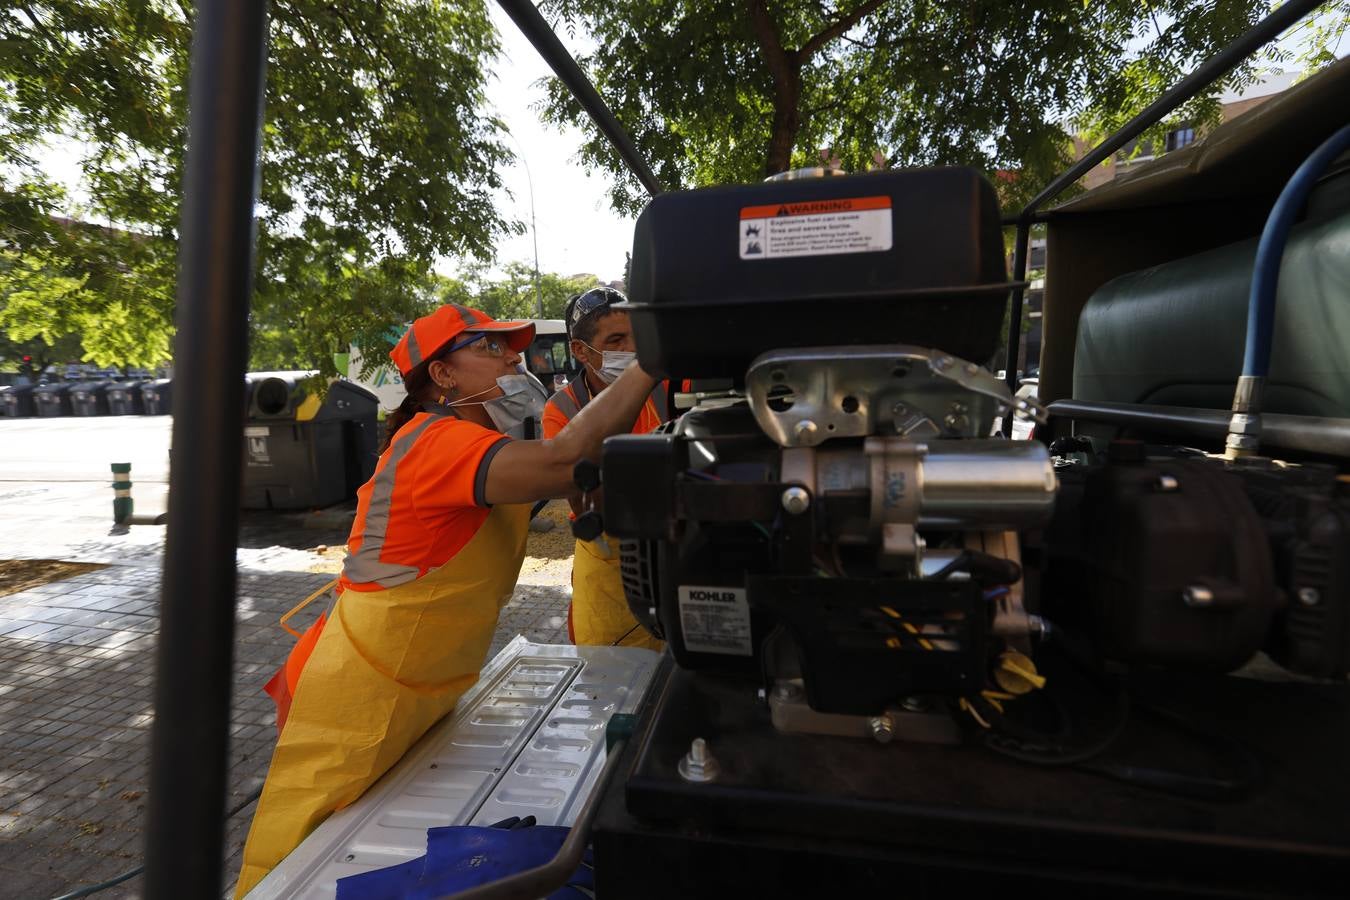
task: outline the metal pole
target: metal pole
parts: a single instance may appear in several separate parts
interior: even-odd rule
[[[1181,435],[1203,438],[1222,444],[1229,431],[1231,413],[1227,410],[1076,400],[1059,400],[1048,405],[1048,412],[1055,418],[1103,423],[1158,434]],[[1270,446],[1340,458],[1350,455],[1350,419],[1267,413],[1263,415],[1262,443]]]
[[[1025,216],[1018,221],[1014,250],[1013,280],[1016,285],[1012,290],[1009,313],[1007,350],[1005,356],[1005,376],[1010,392],[1015,394],[1018,388],[1017,368],[1020,354],[1021,324],[1025,280],[1028,261],[1028,248],[1031,220]],[[1012,436],[1011,427],[1014,413],[1011,407],[1004,417],[1003,430],[1005,435]]]
[[[538,248],[534,198],[533,194],[532,177],[525,155],[524,149],[516,138],[508,130],[507,135],[521,152],[520,159],[527,176],[527,183],[530,199],[531,223],[531,230],[534,248],[534,281],[536,296],[536,317],[542,319],[544,315],[543,308],[538,257]]]
[[[187,156],[180,237],[170,514],[165,551],[157,657],[144,894],[150,899],[220,896],[229,732],[241,452],[242,407],[247,343],[247,313],[252,287],[255,203],[266,61],[267,16],[264,0],[197,0],[192,48]]]
[[[498,0],[499,4],[536,49],[606,137],[631,171],[653,197],[665,190],[639,152],[626,132],[544,18],[530,0]]]
[[[527,164],[522,153],[521,159],[527,173],[527,183],[529,187],[531,212],[531,229],[533,242],[534,260],[534,280],[536,296],[536,317],[542,319],[544,316],[538,256],[537,232],[532,184],[532,178]]]
[[[1276,38],[1286,29],[1313,11],[1321,4],[1321,0],[1288,0],[1266,18],[1201,65],[1054,180],[1028,203],[1019,217],[1019,223],[1030,218],[1043,203],[1053,198],[1115,152],[1174,109],[1197,94],[1215,80],[1227,73],[1253,52]]]
[[[1238,65],[1241,61],[1317,8],[1321,0],[1288,0],[1258,24],[1210,58],[1053,180],[1024,207],[1016,219],[1017,232],[1014,253],[1014,282],[1025,281],[1030,228],[1039,208],[1170,112]],[[1006,370],[1008,387],[1015,392],[1017,385],[1016,371],[1020,353],[1020,324],[1024,287],[1014,287],[1011,296]],[[1010,433],[1011,411],[1003,424],[1005,433]]]

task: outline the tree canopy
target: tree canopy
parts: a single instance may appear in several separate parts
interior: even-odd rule
[[[494,272],[485,264],[468,265],[456,278],[434,273],[426,276],[421,285],[421,301],[424,312],[444,303],[456,303],[477,308],[500,320],[538,318],[534,270],[532,264],[514,260],[504,265],[501,272]],[[542,297],[543,318],[562,319],[565,304],[571,296],[596,285],[598,281],[595,275],[563,275],[544,271],[539,274],[538,296]],[[388,360],[388,353],[400,330],[386,325],[383,332],[376,333],[368,329],[347,331],[360,349],[366,376]],[[281,354],[277,359],[285,359],[288,350],[284,333],[269,335],[276,342]]]
[[[1018,174],[997,183],[1007,204],[1026,200],[1067,164],[1071,131],[1103,133],[1143,108],[1180,75],[1244,32],[1270,11],[1270,0],[1176,0],[1049,3],[1042,0],[677,0],[543,0],[545,11],[564,26],[589,31],[597,47],[580,61],[667,188],[748,182],[794,167],[819,164],[824,149],[852,172],[874,167],[957,164]],[[588,135],[580,155],[586,167],[611,173],[615,208],[635,212],[645,201],[644,193],[561,84],[553,79],[542,114],[550,121],[580,126]],[[1350,2],[1329,3],[1306,62],[1315,66],[1329,61],[1326,49],[1344,33]],[[1177,118],[1201,124],[1217,115],[1217,92],[1255,79],[1256,63],[1250,63],[1178,113]],[[1270,48],[1263,62],[1288,61],[1288,54]]]
[[[251,319],[255,364],[279,356],[330,369],[336,337],[409,319],[429,303],[426,280],[433,260],[445,256],[489,258],[497,235],[516,225],[502,221],[491,200],[500,164],[511,155],[498,140],[501,124],[485,113],[486,67],[498,47],[483,1],[373,3],[352,0],[273,0],[258,217],[257,292]],[[50,334],[78,324],[85,354],[98,364],[143,364],[146,352],[167,358],[172,321],[192,10],[185,0],[32,0],[0,10],[0,229],[0,244],[77,282],[79,290],[45,292],[40,326],[25,288],[0,284],[1,317]],[[53,147],[77,149],[82,196],[69,197],[42,165]],[[54,215],[74,205],[105,228],[81,227]]]
[[[443,279],[437,293],[439,302],[455,302],[477,307],[497,319],[545,318],[561,320],[567,302],[572,296],[597,285],[599,280],[593,275],[578,275],[566,276],[549,272],[540,272],[538,296],[542,298],[543,316],[538,315],[534,271],[530,263],[512,262],[505,265],[501,276],[494,276],[481,266],[468,269],[459,279]]]

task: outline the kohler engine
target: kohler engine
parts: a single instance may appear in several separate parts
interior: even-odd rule
[[[820,348],[765,353],[749,367],[743,398],[733,394],[705,398],[666,435],[616,438],[606,445],[603,474],[611,497],[644,498],[608,503],[604,520],[609,533],[621,536],[625,585],[632,610],[649,629],[668,640],[681,666],[762,674],[779,729],[952,741],[957,736],[941,710],[992,687],[1009,650],[1034,682],[1029,655],[1039,619],[1027,612],[1018,529],[1043,526],[1054,508],[1056,478],[1044,445],[982,437],[1012,402],[1006,387],[983,368],[939,351],[896,345]]]
[[[996,206],[989,184],[968,169],[893,172],[657,197],[638,222],[630,293],[641,361],[668,376],[729,379],[720,389],[684,394],[687,411],[665,434],[611,438],[603,453],[604,531],[621,539],[625,591],[638,621],[668,641],[680,666],[759,677],[779,729],[949,741],[956,737],[949,711],[1033,688],[1039,679],[1029,658],[1039,620],[1028,611],[1020,532],[1045,525],[1053,511],[1057,479],[1044,445],[989,437],[995,421],[1017,404],[1005,384],[978,363],[994,350],[1007,288]],[[718,263],[732,255],[764,267]],[[697,225],[725,220],[725,231]]]

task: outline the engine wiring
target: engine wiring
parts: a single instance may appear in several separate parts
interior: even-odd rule
[[[1259,777],[1260,763],[1240,746],[1227,744],[1217,736],[1202,734],[1174,715],[1154,707],[1133,703],[1125,684],[1110,684],[1114,710],[1108,726],[1091,742],[1074,741],[1074,718],[1053,693],[1043,690],[1048,682],[1029,657],[1007,648],[998,657],[985,688],[955,699],[955,708],[968,717],[982,734],[981,746],[1000,756],[1034,766],[1069,768],[1139,787],[1181,796],[1213,800],[1233,799],[1246,793]],[[1238,775],[1230,777],[1103,759],[1124,733],[1134,713],[1146,714],[1199,742],[1220,747],[1238,761]],[[1009,595],[1022,576],[1021,567],[1013,561],[966,548],[924,580],[940,581],[962,572],[983,586],[981,597],[989,603]],[[892,605],[878,606],[893,634],[884,640],[890,648],[916,647],[926,651],[952,649],[951,641],[941,637],[950,633],[940,625],[916,625]],[[1012,705],[1035,692],[1045,696],[1058,724],[1047,729],[1035,729],[1012,715]],[[848,578],[837,542],[829,542],[824,556],[812,554],[812,571],[821,578]],[[764,538],[772,542],[777,525],[752,520],[748,523]],[[686,469],[688,476],[707,482],[727,482],[725,478],[706,471]]]

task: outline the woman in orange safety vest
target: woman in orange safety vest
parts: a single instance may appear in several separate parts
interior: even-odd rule
[[[597,459],[604,437],[629,431],[656,382],[633,365],[558,433],[547,440],[515,440],[522,420],[543,414],[543,394],[520,366],[520,354],[534,338],[534,326],[527,322],[498,322],[478,311],[451,303],[416,321],[390,354],[403,377],[408,396],[388,421],[388,437],[372,479],[362,486],[335,605],[299,674],[245,847],[236,896],[242,897],[332,812],[353,802],[407,751],[479,677],[501,608],[511,595],[523,559],[530,508],[535,501],[572,494],[572,469],[581,458]]]

